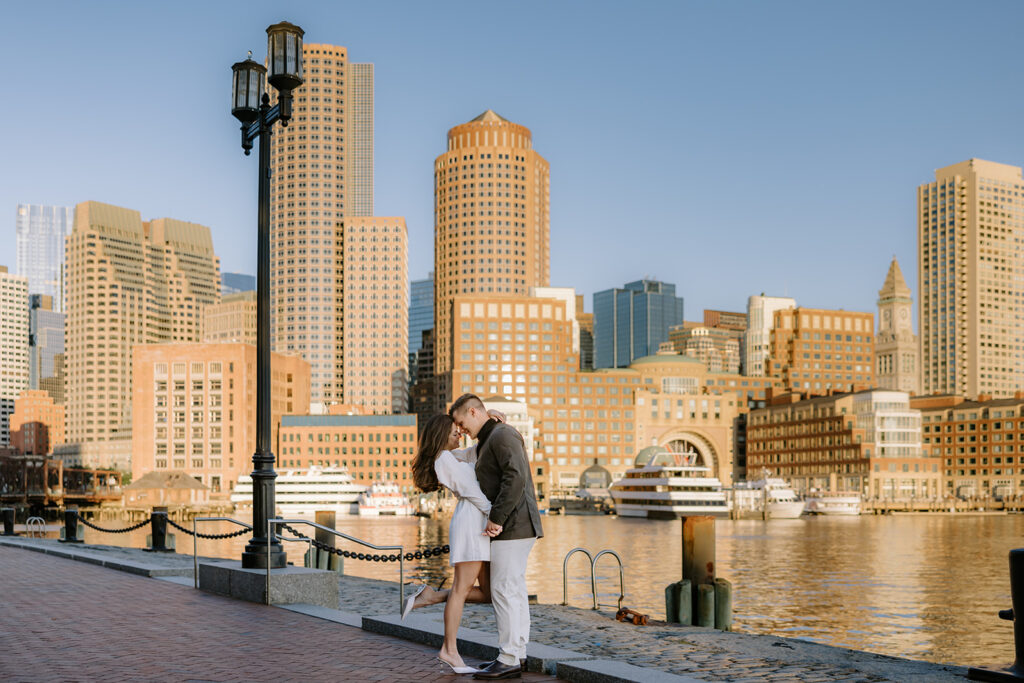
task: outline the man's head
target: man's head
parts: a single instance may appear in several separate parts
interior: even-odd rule
[[[483,403],[475,394],[464,394],[453,403],[448,412],[460,429],[475,438],[483,426],[490,418]]]

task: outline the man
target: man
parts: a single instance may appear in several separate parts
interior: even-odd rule
[[[492,505],[484,533],[491,537],[490,553],[491,557],[490,577],[492,601],[496,616],[500,654],[496,660],[474,675],[475,679],[490,680],[521,677],[521,660],[526,659],[526,647],[529,637],[530,618],[525,575],[528,557],[536,539],[543,535],[530,469],[522,437],[514,428],[490,418],[481,400],[475,395],[465,393],[452,404],[449,413],[460,429],[477,439],[477,455],[476,472],[481,489]]]

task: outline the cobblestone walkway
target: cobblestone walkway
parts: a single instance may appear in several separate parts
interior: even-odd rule
[[[713,631],[664,625],[639,627],[614,621],[612,613],[550,605],[533,605],[531,609],[532,622],[531,641],[649,668],[711,681],[745,682],[792,681],[815,683],[828,681],[847,682],[939,683],[965,680],[965,668],[912,661],[777,637]],[[394,583],[343,575],[341,582],[341,597],[345,610],[366,615],[380,615],[392,612],[396,587]],[[463,626],[487,632],[495,632],[493,612],[489,605],[466,605]],[[441,619],[442,606],[433,606],[416,611]]]
[[[178,682],[245,681],[457,681],[465,678],[441,674],[432,648],[297,614],[286,610],[219,597],[174,584],[19,549],[0,546],[0,679],[6,683],[53,681],[171,681]],[[525,674],[523,680],[532,683],[557,680],[543,675]]]

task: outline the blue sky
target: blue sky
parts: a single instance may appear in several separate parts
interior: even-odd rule
[[[421,278],[432,268],[432,161],[444,148],[446,130],[489,108],[533,130],[535,148],[551,162],[552,284],[590,294],[647,276],[674,283],[686,301],[687,319],[699,319],[701,308],[742,309],[749,294],[790,295],[802,305],[872,311],[891,257],[896,254],[916,295],[915,187],[933,178],[934,169],[972,157],[1024,165],[1024,112],[1020,44],[1024,4],[1017,2],[525,2],[63,2],[3,3],[6,30],[0,49],[9,77],[0,120],[0,210],[8,216],[0,263],[14,266],[14,220],[16,203],[72,205],[90,198],[140,210],[144,218],[173,217],[209,225],[224,270],[255,273],[256,159],[243,157],[229,106],[230,65],[251,50],[262,60],[266,25],[286,19],[304,27],[307,41],[346,45],[352,60],[376,64],[375,213],[406,216],[410,235],[410,277]]]

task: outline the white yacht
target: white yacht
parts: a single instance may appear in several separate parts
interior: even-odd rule
[[[707,515],[724,518],[729,516],[729,505],[720,481],[712,475],[710,468],[696,464],[697,455],[690,453],[674,453],[659,447],[651,447],[641,451],[636,460],[635,466],[627,471],[624,477],[613,483],[609,490],[615,505],[616,514],[623,517],[644,517],[650,519],[673,519],[690,515]]]
[[[810,514],[826,515],[855,516],[861,514],[862,495],[855,491],[822,491],[808,493],[806,500],[806,511]]]
[[[345,468],[313,466],[307,470],[284,470],[279,472],[275,484],[275,496],[277,512],[282,515],[312,515],[318,511],[330,511],[340,515],[356,514],[359,497],[368,487],[356,483]],[[251,506],[253,488],[251,476],[247,474],[240,476],[231,497],[231,502],[237,507]]]
[[[378,480],[358,496],[358,515],[363,516],[380,516],[384,515],[401,516],[408,516],[414,514],[413,506],[408,498],[401,493],[397,484],[387,480]]]
[[[799,498],[790,485],[780,478],[773,478],[765,469],[762,479],[737,483],[734,487],[732,504],[733,516],[738,519],[797,519],[804,513],[805,502]]]

